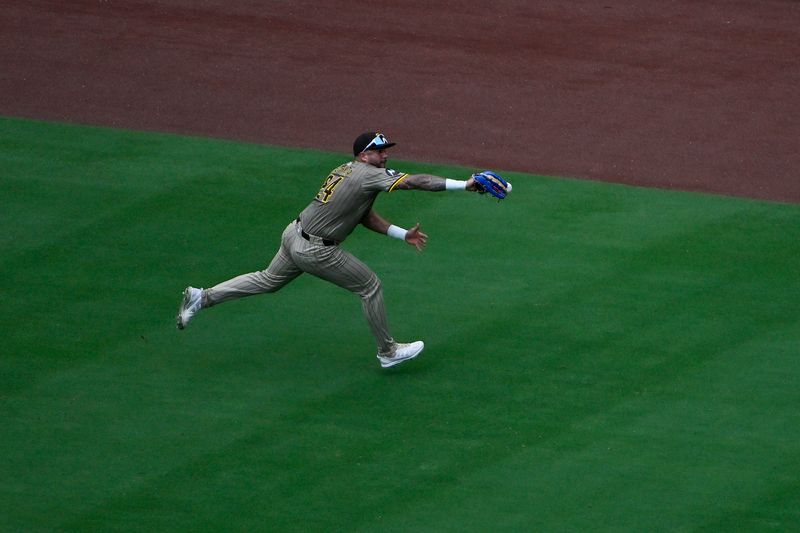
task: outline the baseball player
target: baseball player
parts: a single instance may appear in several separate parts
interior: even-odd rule
[[[379,132],[367,132],[358,136],[353,143],[354,159],[332,170],[311,202],[283,231],[280,247],[266,270],[244,274],[206,289],[186,287],[177,317],[177,329],[184,329],[190,320],[201,310],[227,301],[257,294],[276,292],[303,273],[308,273],[351,291],[361,298],[363,311],[378,347],[377,357],[382,367],[387,368],[416,357],[424,348],[424,342],[396,343],[389,330],[380,279],[370,268],[340,246],[359,223],[372,231],[402,240],[419,250],[424,249],[428,237],[416,223],[410,230],[389,223],[372,208],[378,193],[415,189],[431,191],[455,190],[480,191],[474,176],[464,182],[426,174],[408,174],[386,168],[387,149],[395,145]]]

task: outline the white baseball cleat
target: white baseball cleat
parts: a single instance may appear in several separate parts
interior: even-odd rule
[[[183,299],[176,318],[176,325],[178,329],[184,329],[193,316],[202,309],[202,289],[192,287],[188,287],[184,290]]]
[[[421,353],[424,348],[424,341],[417,341],[410,343],[397,343],[394,352],[393,356],[387,356],[379,354],[377,356],[383,368],[388,368],[403,362],[414,358]]]

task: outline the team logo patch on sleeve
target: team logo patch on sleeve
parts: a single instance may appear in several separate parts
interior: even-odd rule
[[[385,169],[386,174],[391,177],[394,178],[398,178],[404,175],[404,173],[396,171],[397,170],[391,169]]]

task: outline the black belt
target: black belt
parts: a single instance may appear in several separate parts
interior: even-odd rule
[[[324,238],[320,238],[324,246],[332,246],[338,243],[334,240]],[[301,225],[300,232],[302,237],[311,243],[310,235],[303,230]],[[295,221],[299,224],[301,219],[298,217]]]

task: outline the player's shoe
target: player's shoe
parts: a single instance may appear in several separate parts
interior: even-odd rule
[[[394,366],[407,360],[413,359],[421,353],[424,348],[424,341],[417,341],[410,343],[397,343],[393,354],[385,354],[387,355],[378,354],[377,357],[382,367],[387,368]]]
[[[184,329],[193,316],[201,310],[202,306],[202,289],[192,287],[188,287],[184,290],[183,299],[176,318],[176,325],[178,329]]]

